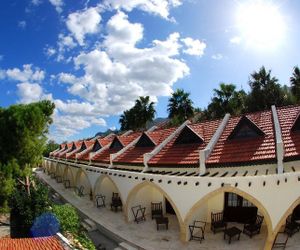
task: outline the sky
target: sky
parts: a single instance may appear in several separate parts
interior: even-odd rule
[[[235,84],[238,89],[242,88],[248,91],[249,75],[263,65],[272,71],[272,75],[278,78],[280,83],[290,85],[289,80],[294,66],[300,65],[300,28],[300,1],[292,0],[130,0],[1,0],[0,8],[0,107],[6,107],[19,103],[28,103],[45,99],[53,101],[56,107],[53,117],[54,121],[50,128],[49,138],[58,142],[90,137],[100,131],[119,128],[118,120],[123,111],[131,108],[138,97],[148,95],[156,102],[156,117],[166,117],[168,99],[174,90],[181,88],[189,93],[195,107],[205,108],[213,96],[213,91],[222,82]]]

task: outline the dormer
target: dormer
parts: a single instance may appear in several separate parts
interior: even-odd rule
[[[83,141],[81,145],[80,150],[77,152],[79,153],[87,149],[87,146],[85,141]]]
[[[291,132],[299,132],[300,130],[300,114],[299,112],[294,122],[292,127],[291,128]]]
[[[96,139],[94,144],[93,147],[92,152],[95,152],[101,149],[102,147],[102,146],[99,141],[99,139]]]
[[[196,143],[200,144],[204,142],[204,141],[201,136],[198,135],[193,129],[188,126],[185,126],[182,130],[181,132],[175,141],[174,145],[175,144],[196,144]]]
[[[73,142],[72,147],[70,151],[70,152],[76,150],[76,146],[75,142]]]
[[[156,145],[156,143],[145,133],[143,133],[141,137],[139,139],[135,146],[136,147],[155,147]]]
[[[122,143],[119,139],[118,137],[115,137],[110,146],[110,149],[122,149],[124,147]]]
[[[230,140],[235,139],[254,138],[258,137],[263,136],[265,135],[263,131],[254,123],[248,118],[245,116],[243,116],[230,134],[227,139]]]

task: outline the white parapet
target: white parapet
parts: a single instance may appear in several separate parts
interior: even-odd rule
[[[284,149],[284,145],[283,143],[281,129],[277,113],[275,105],[272,105],[271,110],[272,108],[272,113],[274,124],[275,133],[276,139],[276,147],[277,165],[277,170],[278,174],[282,174],[283,172],[283,165]]]
[[[199,154],[200,162],[200,170],[199,175],[201,175],[205,173],[206,171],[206,166],[205,164],[206,160],[209,156],[214,148],[214,147],[222,134],[227,124],[230,117],[230,114],[226,114],[223,119],[221,123],[211,139],[207,145],[202,151],[201,149]]]
[[[145,172],[149,169],[148,164],[149,160],[154,156],[168,143],[177,135],[181,132],[184,127],[190,123],[189,119],[180,126],[171,134],[162,142],[149,153],[144,154],[143,159],[144,164],[144,168],[143,172]]]

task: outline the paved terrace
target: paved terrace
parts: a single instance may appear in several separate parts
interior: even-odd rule
[[[210,230],[210,225],[207,225],[205,236],[205,240],[200,245],[198,241],[193,241],[186,243],[182,243],[179,239],[179,228],[176,217],[173,215],[168,215],[170,223],[169,224],[169,230],[163,230],[157,231],[155,221],[147,217],[147,221],[137,224],[133,222],[127,223],[122,212],[116,213],[107,208],[96,208],[93,203],[86,197],[80,198],[74,193],[72,189],[65,189],[63,184],[59,184],[49,176],[42,172],[38,172],[37,175],[42,179],[60,195],[84,214],[111,232],[140,249],[154,250],[159,249],[226,249],[241,249],[245,250],[262,249],[266,238],[267,231],[266,227],[263,227],[260,234],[255,236],[251,239],[247,236],[241,233],[240,241],[233,240],[230,245],[223,238],[223,233],[218,233],[214,235]],[[299,233],[290,238],[286,249],[300,249],[300,233]],[[242,224],[237,224],[238,228],[242,228]]]

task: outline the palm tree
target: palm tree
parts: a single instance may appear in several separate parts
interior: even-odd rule
[[[292,77],[290,77],[291,87],[291,91],[295,98],[298,103],[300,100],[300,70],[298,66],[295,66],[294,68]]]
[[[177,121],[176,123],[181,123],[185,120],[189,118],[193,117],[194,113],[193,103],[189,97],[190,93],[185,92],[183,89],[177,89],[172,95],[170,99],[169,100],[168,106],[169,118],[174,119],[178,120]]]

